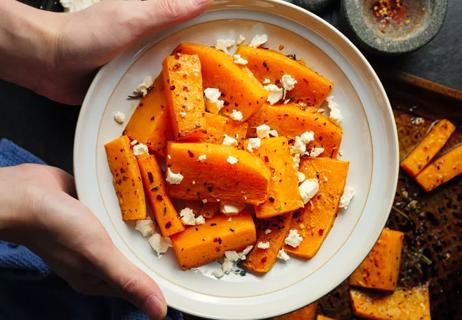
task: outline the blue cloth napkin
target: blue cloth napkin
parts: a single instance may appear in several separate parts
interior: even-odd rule
[[[149,319],[146,315],[129,303],[120,299],[101,297],[92,297],[79,294],[72,289],[61,279],[52,272],[43,260],[25,247],[0,240],[0,319],[16,320],[29,319],[81,319],[142,320]],[[0,167],[12,166],[24,163],[33,163],[44,164],[43,161],[7,139],[0,139]],[[167,319],[172,320],[183,320],[183,315],[175,310],[170,310]]]

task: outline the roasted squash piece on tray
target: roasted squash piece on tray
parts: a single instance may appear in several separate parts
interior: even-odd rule
[[[311,304],[310,304],[302,308],[287,314],[272,318],[274,320],[314,320],[316,314],[317,304],[316,302]]]
[[[206,142],[218,144],[222,144],[224,139],[226,135],[234,139],[239,143],[246,137],[248,125],[246,122],[238,122],[224,116],[207,112],[205,115],[206,123],[207,136],[203,140],[203,142]]]

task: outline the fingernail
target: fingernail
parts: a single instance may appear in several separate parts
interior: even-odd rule
[[[149,316],[156,320],[158,319],[160,320],[165,318],[167,313],[167,307],[165,303],[166,302],[161,301],[157,296],[153,294],[146,299],[144,304],[144,308],[145,312],[147,312]]]

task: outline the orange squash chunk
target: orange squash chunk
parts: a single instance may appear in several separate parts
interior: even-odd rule
[[[426,191],[429,192],[433,190],[442,184],[461,174],[462,174],[462,145],[454,148],[448,152],[441,156],[430,164],[420,173],[415,177],[416,182]]]
[[[423,139],[415,148],[401,163],[401,168],[413,177],[423,170],[436,154],[441,150],[455,130],[455,126],[449,121],[444,119],[437,122]]]
[[[255,128],[263,124],[267,124],[272,129],[276,129],[280,135],[285,136],[289,138],[293,138],[307,131],[313,131],[315,140],[310,143],[310,147],[322,147],[326,150],[320,155],[324,157],[336,157],[342,140],[342,129],[337,126],[329,119],[318,112],[305,111],[300,109],[296,104],[288,104],[277,106],[265,105],[261,110],[254,115],[248,120],[249,126],[249,134],[254,136]]]
[[[304,205],[299,192],[297,176],[289,150],[289,146],[287,138],[281,136],[279,137],[262,139],[260,147],[253,152],[264,161],[271,171],[271,179],[269,185],[268,200],[255,208],[256,217],[260,219],[272,217],[296,210],[303,207]]]
[[[292,76],[297,82],[294,88],[288,92],[286,97],[298,102],[302,101],[311,106],[319,107],[331,91],[333,83],[304,65],[280,53],[271,50],[259,48],[254,48],[243,45],[238,48],[237,53],[244,57],[248,62],[247,66],[253,73],[260,82],[266,78],[271,80],[271,83],[275,83],[279,84],[282,76],[286,74]]]
[[[211,202],[204,203],[201,201],[186,200],[185,202],[184,200],[184,207],[187,207],[192,209],[196,216],[198,216],[202,215],[204,218],[209,219],[213,217],[217,214],[220,213],[220,204]]]
[[[167,101],[171,123],[175,139],[181,141],[200,141],[205,135],[205,108],[202,83],[201,68],[201,64],[198,55],[175,54],[174,56],[170,56],[165,59],[163,65],[163,78],[165,87],[164,90]]]
[[[146,194],[154,214],[155,219],[162,235],[165,237],[181,232],[185,229],[174,206],[173,205],[167,193],[164,179],[162,173],[155,157],[151,155],[146,154],[137,157],[138,162]]]
[[[385,228],[377,242],[366,258],[350,277],[349,281],[350,285],[358,286],[366,288],[392,291],[396,289],[400,266],[402,246],[403,244],[404,235],[401,231],[396,231]]]
[[[306,259],[312,258],[318,251],[333,225],[338,209],[339,202],[344,190],[348,171],[349,164],[348,162],[327,158],[316,158],[301,161],[300,171],[304,173],[307,179],[312,179],[317,178],[319,185],[319,191],[303,209],[293,214],[292,224],[291,229],[297,229],[298,232],[304,239],[296,249],[288,245],[284,246],[286,251],[298,257]]]
[[[239,251],[254,243],[256,239],[256,232],[254,223],[251,215],[247,209],[242,212],[232,216],[232,219],[227,219],[230,217],[220,214],[210,219],[206,220],[205,224],[186,228],[184,232],[177,234],[171,237],[174,250],[179,264],[182,269],[187,269],[200,266],[208,263],[224,256],[225,251],[234,250]]]
[[[160,75],[155,81],[152,88],[145,97],[142,98],[135,111],[131,117],[124,132],[130,139],[135,140],[148,146],[149,150],[161,156],[165,156],[165,152],[167,141],[172,139],[172,135],[164,91],[164,85],[162,75]]]
[[[275,320],[314,320],[316,315],[317,303],[312,303],[302,308],[290,313],[281,316],[275,317],[272,319]]]
[[[421,286],[408,289],[399,288],[392,293],[387,295],[351,289],[350,294],[354,314],[359,317],[370,319],[383,320],[431,320],[429,292],[427,284]]]
[[[218,88],[222,94],[221,98],[224,102],[224,108],[220,111],[228,116],[234,110],[242,112],[244,121],[260,108],[261,108],[267,97],[267,92],[254,76],[250,74],[245,67],[235,64],[232,57],[219,50],[202,45],[190,43],[182,43],[175,51],[187,54],[195,54],[199,56],[202,66],[203,84],[204,88]]]
[[[333,318],[322,315],[317,315],[316,320],[334,320]]]
[[[145,219],[147,214],[142,181],[137,161],[131,149],[129,138],[124,135],[104,145],[105,146],[109,167],[113,176],[113,182],[116,193],[124,221]]]
[[[171,142],[168,146],[167,166],[169,171],[183,175],[182,183],[169,185],[169,193],[173,198],[187,200],[205,200],[213,202],[234,203],[244,203],[256,205],[262,203],[267,199],[270,171],[259,158],[245,151],[239,150],[231,146],[206,143],[177,143]],[[198,160],[202,154],[207,158],[203,161]],[[237,163],[232,163],[232,160],[237,160]]]
[[[209,113],[205,113],[207,136],[202,141],[211,143],[220,144],[223,142],[225,134],[236,139],[239,143],[246,137],[248,125],[247,123],[239,122],[220,115]]]
[[[279,250],[283,247],[285,239],[291,225],[292,213],[286,213],[288,214],[267,219],[256,219],[255,223],[257,230],[257,243],[262,242],[269,242],[270,246],[268,249],[260,249],[255,245],[251,252],[248,256],[244,264],[245,268],[256,273],[265,273],[269,271],[276,261]]]

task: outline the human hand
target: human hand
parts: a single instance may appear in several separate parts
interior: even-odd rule
[[[73,197],[74,191],[74,183],[72,177],[60,169],[46,166],[29,164],[6,168],[0,168],[0,239],[25,245],[43,258],[56,273],[63,278],[76,290],[84,294],[123,297],[130,301],[155,319],[162,319],[166,313],[166,304],[161,292],[153,280],[129,262],[115,247],[99,221],[86,207]]]
[[[80,104],[96,70],[119,54],[124,49],[146,35],[155,33],[178,22],[192,18],[202,12],[212,0],[185,0],[103,1],[79,12],[71,13],[59,13],[47,12],[32,8],[15,1],[0,1],[0,72],[0,78],[25,86],[53,100],[68,104]]]

